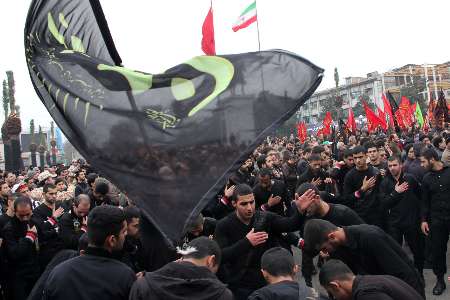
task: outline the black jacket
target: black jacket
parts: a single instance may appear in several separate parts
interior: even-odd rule
[[[128,266],[136,273],[143,271],[147,261],[147,258],[141,241],[138,237],[137,239],[127,235],[123,247],[123,253],[122,262]]]
[[[354,270],[355,274],[386,275],[391,275],[405,281],[419,293],[424,296],[424,289],[419,274],[414,265],[398,243],[377,226],[363,224],[353,226],[343,227],[347,239],[345,246],[339,248],[339,250],[345,250],[350,253],[358,269]]]
[[[89,193],[91,189],[87,182],[80,182],[82,183],[78,183],[75,188],[75,197],[81,194],[87,194]]]
[[[83,218],[77,217],[75,213],[71,209],[70,213],[66,213],[60,218],[59,225],[60,229],[59,235],[63,242],[65,250],[66,249],[78,250],[79,239],[85,231],[82,230],[82,226]]]
[[[188,262],[171,262],[155,272],[146,272],[144,277],[136,281],[131,290],[129,300],[145,300],[149,299],[160,300],[179,300],[186,299],[207,300],[211,299],[224,300],[233,300],[233,295],[227,288],[225,284],[221,283],[213,273],[205,267],[200,267]]]
[[[250,223],[247,225],[241,222],[237,217],[236,213],[232,213],[218,222],[214,236],[222,251],[222,262],[219,276],[224,281],[231,285],[253,289],[255,290],[266,285],[260,270],[260,262],[262,254],[267,250],[275,246],[280,246],[275,238],[276,234],[299,230],[303,222],[303,217],[295,212],[289,219],[270,212],[256,211]],[[253,227],[257,231],[266,231],[269,235],[268,240],[263,244],[254,248],[246,237]]]
[[[290,201],[291,201],[288,197],[286,187],[283,181],[272,179],[272,183],[270,188],[268,189],[263,188],[260,183],[256,184],[253,190],[255,201],[256,209],[261,209],[261,206],[267,204],[268,200],[271,195],[281,197],[281,201],[276,205],[267,209],[272,212],[276,213],[280,215],[285,215],[285,207],[290,209]]]
[[[395,277],[387,275],[371,276],[373,275],[368,275],[364,276],[356,276],[352,288],[352,300],[391,300],[395,299],[414,300],[422,300],[425,299],[416,292],[416,291],[403,281]]]
[[[271,284],[264,287],[254,292],[249,296],[248,300],[310,300],[317,299],[318,295],[316,291],[311,288],[307,287],[306,290],[306,298],[299,298],[299,283],[295,281],[283,281],[275,284]]]
[[[407,182],[409,187],[408,190],[400,194],[395,191],[395,186],[397,182],[393,176],[388,172],[382,182],[380,188],[380,196],[382,208],[387,212],[388,218],[387,217],[388,226],[404,229],[415,227],[418,227],[420,216],[420,187],[418,182],[413,175],[407,174],[400,174],[399,183]]]
[[[127,300],[132,285],[136,278],[135,274],[131,269],[121,262],[113,258],[106,250],[98,248],[87,248],[85,255],[74,258],[64,262],[55,267],[49,276],[45,285],[42,300],[58,299],[65,300],[90,300],[94,299],[99,300]]]
[[[422,182],[422,202],[421,215],[423,221],[433,221],[433,219],[444,220],[450,220],[450,166],[445,166],[441,171],[431,171],[426,174],[425,175]]]
[[[3,229],[4,244],[9,267],[12,273],[18,277],[38,278],[39,273],[37,245],[38,241],[34,241],[34,242],[26,237],[28,223],[24,223],[15,217],[13,217],[11,221],[7,223]],[[34,224],[30,224],[31,228]]]

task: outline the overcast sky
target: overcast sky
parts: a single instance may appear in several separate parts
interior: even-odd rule
[[[318,90],[334,86],[333,69],[338,67],[342,83],[347,76],[363,76],[372,71],[384,72],[406,64],[441,63],[450,60],[449,18],[450,0],[380,0],[376,1],[352,0],[316,0],[312,1],[290,0],[258,0],[257,5],[262,50],[278,48],[294,52],[306,58],[326,70],[324,81]],[[159,73],[192,57],[201,54],[201,26],[210,4],[210,0],[161,0],[157,1],[141,0],[100,0],[118,50],[126,67],[151,73]],[[23,45],[23,29],[30,0],[4,1],[0,2],[0,79],[4,80],[6,70],[14,70],[16,82],[16,98],[22,112],[23,127],[28,128],[29,119],[35,118],[37,124],[48,126],[51,118],[35,93],[26,68]],[[258,50],[256,24],[235,33],[231,29],[232,25],[249,1],[245,0],[213,0],[217,54],[239,53]]]

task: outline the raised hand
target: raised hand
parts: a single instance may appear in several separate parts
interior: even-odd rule
[[[429,227],[428,222],[422,222],[421,227],[422,232],[427,236],[428,236],[430,231]]]
[[[311,189],[309,189],[301,196],[296,195],[295,203],[297,207],[298,210],[302,213],[309,207],[312,202],[313,204],[316,195],[314,191]]]
[[[401,184],[400,185],[398,181],[395,186],[395,191],[398,193],[402,193],[408,190],[409,187],[407,182],[404,182]]]
[[[253,247],[257,246],[266,242],[268,238],[268,234],[265,232],[254,232],[254,229],[252,229],[246,236],[246,237],[249,241]]]
[[[281,197],[279,196],[275,196],[275,198],[273,194],[269,197],[268,202],[268,206],[271,207],[276,205],[280,203],[281,199]]]
[[[64,209],[61,207],[59,207],[59,208],[53,211],[52,217],[56,219],[57,219],[64,213]]]
[[[225,186],[224,195],[224,196],[228,198],[232,197],[233,194],[235,189],[235,185],[233,185],[227,188],[227,186]]]
[[[376,182],[376,177],[374,176],[367,179],[367,176],[365,176],[363,180],[363,185],[362,183],[361,189],[364,193],[365,192],[371,189],[375,186]]]

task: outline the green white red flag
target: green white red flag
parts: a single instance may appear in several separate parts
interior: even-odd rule
[[[256,21],[257,21],[257,16],[256,1],[252,1],[252,3],[247,6],[242,12],[239,17],[234,24],[232,28],[233,31],[235,32],[239,30],[247,27]]]

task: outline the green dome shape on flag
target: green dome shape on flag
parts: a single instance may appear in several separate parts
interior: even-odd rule
[[[152,74],[125,68],[115,47],[98,0],[33,0],[30,7],[25,28],[26,58],[31,79],[37,93],[51,115],[67,138],[93,166],[122,190],[140,207],[144,217],[152,222],[161,233],[173,240],[180,237],[187,222],[195,217],[217,194],[227,179],[259,144],[276,128],[288,119],[309,97],[321,82],[323,70],[295,54],[280,50],[228,55],[195,57],[160,74]]]

